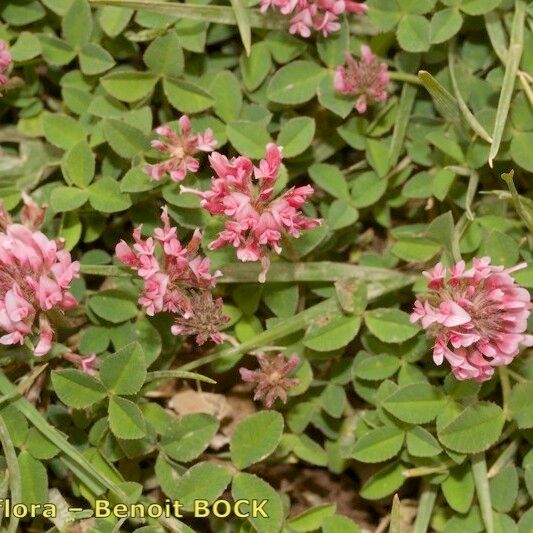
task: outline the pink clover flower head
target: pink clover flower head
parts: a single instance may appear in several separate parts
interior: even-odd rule
[[[322,33],[324,37],[339,30],[341,26],[339,19],[344,13],[350,13],[358,15],[363,15],[368,11],[368,7],[363,3],[351,0],[260,0],[260,10],[263,14],[270,8],[285,16],[289,16],[289,32],[305,38],[309,38],[313,31]]]
[[[307,218],[300,209],[314,191],[310,185],[291,188],[280,196],[273,198],[273,189],[279,174],[282,158],[281,147],[271,143],[266,146],[266,156],[255,168],[250,159],[241,156],[230,159],[215,151],[210,157],[211,166],[217,175],[212,178],[211,190],[202,191],[181,186],[182,192],[190,192],[201,196],[201,205],[212,214],[226,216],[225,228],[219,233],[218,238],[209,244],[209,249],[214,250],[229,244],[237,249],[237,257],[242,261],[260,261],[263,267],[258,280],[263,283],[270,264],[269,254],[271,249],[278,254],[282,252],[281,243],[282,237],[286,234],[298,238],[303,230],[314,228],[322,224],[320,219]]]
[[[262,354],[256,356],[259,363],[259,368],[253,371],[245,368],[240,368],[239,370],[242,380],[246,382],[255,383],[255,389],[254,400],[262,399],[267,408],[271,408],[275,400],[278,398],[285,404],[287,400],[287,391],[299,384],[299,379],[288,377],[300,363],[300,359],[298,355],[294,354],[287,360],[282,352],[276,356],[269,358]]]
[[[26,205],[21,212],[21,219],[26,225],[13,222],[9,214],[0,203],[0,332],[4,333],[0,338],[1,345],[23,344],[26,338],[36,334],[37,340],[33,354],[41,357],[50,351],[55,333],[51,324],[51,317],[77,305],[77,302],[69,291],[71,281],[79,276],[79,263],[71,259],[70,253],[62,249],[62,241],[52,241],[36,228],[44,216],[44,210],[38,207],[27,195],[22,195]]]
[[[184,115],[179,119],[180,133],[178,134],[168,125],[159,126],[155,131],[163,139],[151,141],[152,147],[169,156],[167,160],[159,163],[146,165],[144,170],[153,181],[160,181],[167,173],[173,181],[178,182],[184,180],[188,172],[196,173],[199,168],[199,161],[194,156],[200,152],[212,152],[217,143],[210,128],[199,134],[193,136],[189,118]]]
[[[495,367],[510,364],[519,353],[520,345],[533,346],[533,336],[526,334],[527,322],[533,306],[529,292],[517,284],[511,274],[527,266],[525,262],[511,268],[491,265],[490,257],[474,258],[472,268],[467,269],[463,260],[455,264],[448,270],[439,262],[431,271],[422,273],[428,280],[428,294],[415,302],[410,322],[419,322],[429,335],[435,338],[433,357],[436,364],[440,365],[446,359],[458,380],[473,379],[481,382],[491,378]]]
[[[356,110],[361,114],[365,113],[369,104],[386,101],[388,97],[387,91],[390,81],[387,64],[379,62],[377,56],[372,52],[368,46],[364,45],[361,48],[361,60],[356,60],[350,53],[346,53],[346,66],[341,66],[337,67],[334,79],[334,86],[336,90],[342,94],[350,95],[356,98],[355,105]]]
[[[209,259],[198,255],[202,235],[200,231],[196,230],[187,246],[183,246],[178,237],[176,228],[171,226],[167,208],[163,207],[161,217],[163,227],[155,228],[153,237],[142,240],[139,226],[133,232],[134,245],[130,246],[122,239],[117,245],[115,251],[117,257],[122,263],[136,271],[143,280],[145,287],[138,300],[149,316],[162,312],[168,312],[178,315],[177,322],[172,328],[172,334],[196,334],[199,340],[209,337],[216,342],[220,342],[220,337],[213,325],[225,321],[221,314],[222,303],[214,302],[209,312],[213,312],[213,323],[209,324],[205,315],[212,299],[210,291],[215,286],[217,278],[222,275],[219,270],[211,275]],[[183,320],[187,320],[188,329],[184,327]],[[196,332],[191,329],[194,324],[197,328]]]
[[[8,51],[6,42],[0,39],[0,88],[8,83],[9,79],[6,74],[10,67],[12,63],[12,57],[9,51]]]

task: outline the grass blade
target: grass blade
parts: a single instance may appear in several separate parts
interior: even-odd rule
[[[146,383],[157,380],[170,379],[191,379],[208,383],[212,384],[216,384],[216,381],[206,376],[199,374],[191,372],[187,372],[178,370],[162,370],[160,371],[156,371],[148,372],[145,382]]]
[[[454,45],[452,41],[449,47],[448,54],[448,58],[450,77],[456,100],[460,110],[465,120],[468,124],[478,135],[489,143],[492,143],[492,138],[479,122],[472,112],[470,111],[460,92],[455,72],[455,64]]]
[[[485,24],[489,39],[495,52],[503,64],[506,64],[508,49],[507,38],[503,24],[498,12],[494,10],[485,15]]]
[[[6,425],[2,417],[0,415],[0,440],[4,453],[5,459],[6,459],[11,499],[13,504],[21,502],[21,475],[16,452],[14,447]],[[18,526],[19,519],[12,514],[10,520],[7,530],[7,533],[16,533]]]
[[[390,163],[391,167],[395,166],[400,156],[408,125],[417,92],[417,87],[406,83],[403,86],[399,104],[399,109],[398,114],[394,128],[392,139],[389,151]]]
[[[418,72],[418,76],[424,86],[433,98],[435,105],[443,117],[451,122],[458,122],[460,117],[458,103],[456,99],[428,72],[422,70]]]
[[[244,6],[241,0],[230,0],[234,11],[237,24],[243,45],[245,49],[247,57],[250,55],[251,47],[251,30],[249,12]]]
[[[401,533],[401,503],[399,498],[397,494],[395,494],[393,500],[391,512],[391,518],[389,528],[389,533]]]
[[[95,7],[100,6],[110,6],[121,7],[140,10],[147,10],[172,16],[176,16],[184,19],[216,23],[239,26],[239,21],[235,9],[228,6],[206,5],[196,5],[181,3],[168,2],[157,0],[89,0],[90,4]],[[255,10],[242,8],[246,13],[250,27],[264,28],[269,29],[281,29],[286,28],[287,24],[282,18],[271,15],[267,17]],[[243,42],[246,48],[246,37],[244,37]]]
[[[522,0],[516,0],[515,5],[515,11],[511,35],[511,38],[504,77],[497,110],[493,134],[493,141],[491,145],[488,162],[492,169],[494,160],[498,154],[504,130],[506,124],[519,66],[523,50],[523,37],[524,31],[526,3]]]

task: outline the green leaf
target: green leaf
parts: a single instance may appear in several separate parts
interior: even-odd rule
[[[165,78],[163,85],[165,94],[169,102],[174,108],[183,113],[197,113],[205,110],[209,108],[213,105],[214,101],[213,97],[206,91],[202,88],[188,81]]]
[[[439,454],[442,450],[437,440],[425,429],[420,426],[415,426],[408,430],[406,441],[409,454],[416,457],[433,457]]]
[[[479,15],[487,13],[493,10],[500,4],[502,0],[461,0],[460,5],[460,9],[469,15]]]
[[[505,233],[494,229],[483,242],[480,248],[480,253],[491,257],[493,264],[502,265],[509,267],[513,266],[518,262],[519,256],[518,243],[511,237]]]
[[[241,500],[262,502],[266,502],[262,508],[266,516],[261,513],[257,513],[247,518],[256,531],[263,533],[278,533],[281,528],[284,516],[282,501],[278,493],[267,483],[258,477],[254,475],[246,473],[239,473],[233,478],[232,489],[232,496],[234,501]]]
[[[64,114],[58,113],[45,113],[42,118],[42,123],[44,134],[47,140],[54,145],[64,150],[68,150],[81,141],[86,139],[86,134],[82,126],[73,118]]]
[[[116,437],[127,440],[140,439],[146,435],[146,424],[142,413],[135,403],[118,396],[112,396],[109,402],[109,421],[110,429]]]
[[[322,525],[325,518],[330,517],[335,513],[336,507],[336,503],[327,503],[325,504],[317,505],[303,512],[289,520],[287,524],[291,531],[306,532],[315,531],[321,528]]]
[[[513,160],[524,169],[529,172],[533,172],[533,163],[530,149],[533,144],[533,132],[515,132],[512,136],[510,153]]]
[[[149,191],[159,186],[159,182],[151,180],[149,176],[144,172],[143,167],[138,166],[130,169],[124,176],[120,183],[120,188],[121,192],[130,193],[136,193]]]
[[[398,343],[403,342],[413,337],[419,330],[418,326],[411,323],[408,314],[402,311],[395,309],[380,308],[365,312],[365,322],[370,332],[383,342],[392,343]]]
[[[120,7],[109,6],[105,6],[100,10],[99,19],[99,23],[103,31],[110,37],[114,38],[121,34],[128,24],[134,12],[133,10]]]
[[[200,462],[194,465],[181,476],[173,484],[171,497],[181,503],[185,511],[193,511],[196,500],[207,500],[208,504],[212,504],[224,491],[230,482],[232,477],[228,470],[222,466],[207,462]]]
[[[481,452],[489,448],[499,437],[505,421],[505,417],[501,408],[495,404],[488,402],[479,402],[479,403],[468,407],[452,420],[442,427],[437,427],[438,436],[441,443],[452,450],[458,452],[471,454]]]
[[[305,103],[315,96],[317,88],[322,78],[326,72],[314,62],[301,60],[297,60],[284,66],[274,74],[269,83],[267,90],[267,97],[273,102],[290,105],[295,105]]]
[[[59,454],[60,449],[53,443],[42,433],[33,426],[28,432],[28,436],[24,445],[25,450],[29,452],[35,459],[48,460]]]
[[[402,473],[404,469],[401,463],[391,463],[371,476],[364,484],[360,492],[360,496],[368,500],[378,500],[395,492],[401,487],[405,479]]]
[[[315,120],[309,117],[302,116],[293,118],[283,123],[277,139],[277,144],[282,146],[284,158],[291,158],[301,154],[310,146],[313,140],[315,132]]]
[[[308,329],[303,341],[305,346],[317,351],[331,351],[346,346],[357,334],[361,324],[361,320],[359,316],[352,316],[334,315],[324,317],[314,322]]]
[[[280,441],[284,426],[283,417],[275,411],[261,411],[242,420],[237,426],[231,438],[230,446],[231,458],[234,465],[239,469],[243,469],[253,464],[263,460],[274,452]]]
[[[151,42],[143,55],[143,59],[146,65],[155,73],[170,77],[177,77],[182,74],[184,67],[184,54],[176,31],[171,30]]]
[[[148,148],[149,144],[147,138],[141,130],[125,122],[114,119],[106,119],[104,122],[104,135],[106,140],[117,154],[127,159],[131,159]]]
[[[514,506],[518,495],[519,485],[519,479],[517,469],[514,464],[509,464],[500,470],[497,475],[490,479],[490,492],[492,505],[493,509],[503,513],[510,512]]]
[[[434,419],[444,407],[445,403],[445,398],[441,391],[427,383],[415,383],[402,387],[385,399],[382,404],[386,410],[404,422],[415,424],[427,423]]]
[[[268,45],[262,41],[252,44],[249,56],[242,54],[240,58],[240,72],[242,76],[244,85],[249,91],[255,91],[267,77],[272,65],[272,61]]]
[[[354,367],[354,375],[359,378],[373,381],[376,380],[382,380],[390,377],[397,372],[400,366],[401,362],[399,358],[388,354],[381,354],[365,358]]]
[[[308,171],[311,178],[315,183],[330,194],[337,198],[349,201],[350,200],[350,196],[346,179],[342,172],[335,165],[320,163],[316,163],[310,167]]]
[[[529,382],[530,383],[520,383],[514,386],[511,392],[509,400],[509,407],[510,413],[520,429],[524,429],[533,427],[533,383]]]
[[[344,228],[353,224],[358,220],[359,215],[358,211],[354,207],[343,200],[334,200],[327,211],[326,217],[326,221],[328,225],[332,230],[336,230]]]
[[[106,213],[113,213],[123,211],[127,209],[131,206],[131,201],[128,195],[121,192],[119,183],[111,177],[103,177],[89,186],[88,191],[90,204],[95,210]]]
[[[339,515],[334,515],[325,518],[322,523],[322,533],[361,533],[361,529],[359,527],[356,523],[345,516]]]
[[[87,142],[84,139],[72,147],[69,151],[64,154],[62,161],[62,171],[66,179],[72,183],[82,188],[89,185],[93,179],[95,171],[95,157]]]
[[[90,76],[100,74],[107,71],[112,68],[115,64],[113,57],[109,52],[99,45],[92,43],[88,43],[81,49],[79,58],[81,71],[86,75]]]
[[[431,33],[429,21],[424,17],[416,14],[412,15],[410,14],[402,18],[398,26],[397,33],[398,42],[403,49],[409,52],[424,52],[430,49],[430,37]]]
[[[153,89],[158,80],[157,75],[148,72],[132,71],[118,71],[108,74],[100,80],[101,84],[108,93],[119,100],[130,103],[135,102],[147,96]]]
[[[145,357],[142,349],[139,343],[134,342],[119,350],[114,354],[104,358],[99,368],[101,380],[110,392],[121,395],[132,395],[137,393],[143,385],[147,375]]]
[[[325,37],[322,35],[318,35],[317,51],[322,62],[329,68],[334,69],[339,65],[343,64],[345,60],[345,53],[350,47],[349,39],[350,37],[350,29],[345,19],[343,20],[339,30]]]
[[[265,126],[257,122],[245,121],[231,121],[226,128],[226,133],[229,140],[236,150],[242,154],[255,159],[265,157],[266,149],[266,145],[271,142],[271,138]]]
[[[130,319],[137,315],[137,305],[128,294],[116,289],[108,289],[110,290],[101,291],[94,295],[89,300],[89,307],[98,316],[112,323],[120,323]]]
[[[430,38],[432,43],[442,43],[448,40],[456,34],[461,28],[463,21],[462,17],[457,8],[446,8],[439,11],[434,14],[431,20],[430,27]]]
[[[48,502],[48,478],[46,469],[42,463],[31,456],[28,451],[21,451],[18,457],[19,469],[20,467],[21,503],[29,507],[33,504],[44,504]]]
[[[11,47],[10,51],[13,61],[18,62],[24,62],[39,56],[42,52],[42,46],[37,36],[33,33],[26,31],[22,31],[19,36],[14,46]]]
[[[97,379],[78,370],[72,369],[67,369],[59,371],[54,371],[51,375],[54,390],[62,402],[68,406],[79,409],[88,407],[105,397],[106,393],[105,389]]]
[[[428,261],[434,257],[441,249],[440,245],[432,240],[419,237],[407,238],[409,237],[401,237],[403,238],[392,246],[391,251],[394,255],[406,261],[423,262]]]
[[[389,147],[384,141],[368,138],[365,141],[368,161],[376,173],[379,178],[384,178],[390,170]]]
[[[328,463],[328,456],[325,450],[316,442],[305,434],[297,435],[299,436],[294,435],[294,441],[292,450],[297,457],[311,464],[319,466],[326,466]]]
[[[165,452],[173,459],[180,462],[187,462],[191,461],[200,455],[207,447],[218,430],[219,424],[218,420],[212,416],[205,414],[190,414],[182,417],[171,426],[167,432],[162,437],[161,442],[161,446]]]
[[[212,83],[209,91],[214,95],[215,101],[213,108],[218,117],[227,123],[234,120],[237,120],[240,114],[242,105],[242,95],[240,82],[231,71],[225,70],[217,74]]]
[[[385,461],[395,456],[400,450],[403,444],[405,435],[403,431],[394,426],[387,426],[372,430],[361,437],[355,444],[352,450],[352,457],[357,460],[367,463],[375,463]]]
[[[454,510],[460,513],[466,513],[471,507],[474,495],[475,486],[471,470],[467,462],[450,470],[448,477],[442,482],[441,486],[443,494],[449,506]]]
[[[52,192],[50,198],[50,203],[53,210],[57,213],[75,210],[85,204],[88,199],[88,195],[86,191],[74,187],[58,186]]]
[[[342,118],[346,118],[352,111],[354,107],[354,96],[343,94],[335,90],[333,81],[334,79],[334,72],[327,72],[325,76],[322,77],[317,90],[318,100],[321,106],[331,111]],[[346,125],[339,126],[340,131],[343,131]]]
[[[386,191],[387,187],[387,180],[378,178],[374,172],[365,172],[352,181],[351,190],[352,205],[359,208],[368,207],[376,203],[383,195]]]
[[[65,40],[74,47],[79,48],[88,43],[93,29],[93,23],[90,6],[88,0],[73,0],[68,10],[65,14],[62,20],[62,34]]]
[[[333,383],[329,383],[322,392],[320,396],[321,407],[331,416],[335,418],[340,418],[344,412],[346,401],[346,394],[343,387]]]

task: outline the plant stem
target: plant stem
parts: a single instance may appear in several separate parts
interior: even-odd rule
[[[507,420],[511,419],[510,418],[509,407],[509,401],[511,389],[509,375],[505,366],[498,367],[498,369],[500,380],[501,390],[502,388],[503,408],[504,414]]]
[[[420,497],[413,533],[426,533],[428,530],[436,498],[436,486],[424,481],[422,493]]]
[[[472,471],[475,483],[477,497],[480,507],[482,517],[485,527],[487,533],[494,533],[494,528],[492,506],[486,465],[485,454],[483,452],[471,456]]]
[[[403,72],[395,71],[389,71],[389,75],[390,79],[399,81],[403,81],[411,83],[417,85],[423,85],[422,81],[415,75]]]
[[[490,479],[497,475],[508,463],[517,452],[519,443],[519,439],[514,439],[504,450],[488,471],[487,477]]]

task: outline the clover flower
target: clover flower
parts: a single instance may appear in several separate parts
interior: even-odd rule
[[[528,290],[517,285],[511,274],[516,271],[526,267],[525,262],[507,269],[502,266],[492,266],[490,257],[474,258],[472,268],[466,269],[465,262],[461,261],[454,265],[447,277],[447,270],[439,262],[432,271],[422,273],[429,279],[427,296],[415,302],[411,322],[421,322],[422,327],[436,340],[433,349],[433,359],[438,366],[446,359],[449,363],[456,378],[460,380],[471,379],[482,381],[490,379],[494,372],[494,367],[510,364],[519,352],[519,345],[533,345],[533,336],[524,334],[532,306]]]
[[[189,118],[184,115],[179,119],[180,131],[179,136],[169,125],[164,125],[159,127],[154,131],[165,140],[153,140],[151,146],[157,150],[170,156],[166,161],[154,164],[146,165],[144,169],[150,178],[155,181],[160,181],[165,174],[168,174],[172,180],[176,182],[184,180],[188,172],[197,172],[199,167],[199,162],[194,156],[199,152],[211,152],[217,143],[210,128],[196,135],[192,135],[191,130],[191,124]]]
[[[278,177],[282,158],[281,148],[271,142],[266,148],[266,159],[261,160],[258,167],[254,167],[250,159],[240,156],[229,160],[220,153],[215,152],[209,157],[210,163],[217,176],[212,178],[211,190],[202,191],[181,186],[182,191],[197,194],[202,198],[201,205],[213,215],[224,215],[230,219],[225,222],[225,229],[219,233],[218,238],[209,244],[209,249],[214,250],[229,244],[237,248],[237,257],[242,261],[261,261],[262,271],[259,277],[259,282],[264,282],[270,264],[269,253],[272,248],[278,255],[282,250],[280,243],[284,232],[296,238],[301,235],[301,230],[318,227],[322,220],[307,218],[300,210],[307,198],[314,193],[312,186],[293,187],[277,198],[272,198],[274,186]],[[252,179],[252,174],[258,182],[256,186]]]
[[[271,7],[283,15],[291,15],[289,30],[291,34],[297,34],[305,38],[310,36],[312,30],[323,33],[324,37],[340,29],[339,17],[346,13],[353,13],[359,15],[365,14],[369,9],[365,4],[350,0],[260,0],[261,7],[260,10],[263,14]]]
[[[166,206],[163,207],[161,217],[163,228],[155,228],[154,236],[143,240],[141,236],[141,227],[134,228],[133,237],[135,242],[132,248],[122,240],[116,246],[115,253],[120,261],[134,270],[144,281],[144,290],[138,300],[149,316],[162,312],[169,312],[179,315],[171,332],[176,335],[182,333],[198,335],[199,340],[208,336],[215,342],[221,342],[220,337],[212,325],[220,322],[221,318],[213,315],[213,324],[209,324],[205,317],[207,299],[211,297],[209,291],[216,285],[216,278],[222,275],[218,270],[212,275],[209,271],[209,259],[197,255],[202,236],[199,230],[195,231],[189,244],[184,247],[177,238],[177,228],[171,226]],[[219,310],[215,302],[213,312]],[[185,320],[189,328],[184,327]]]
[[[9,79],[6,75],[7,72],[12,63],[12,57],[10,53],[7,49],[7,45],[4,41],[0,39],[0,88],[8,83]]]
[[[260,365],[259,369],[253,371],[245,368],[240,368],[239,371],[243,381],[256,384],[255,389],[254,400],[262,399],[267,408],[271,408],[277,397],[285,404],[287,400],[287,391],[299,384],[299,379],[288,377],[301,361],[297,354],[293,354],[287,361],[283,353],[280,353],[271,359],[262,354],[256,356]]]
[[[388,97],[387,89],[390,81],[387,64],[378,62],[377,57],[368,46],[364,45],[361,48],[361,61],[356,60],[350,53],[346,53],[346,66],[341,66],[337,67],[334,79],[334,87],[340,93],[356,97],[355,107],[359,114],[365,113],[369,104],[373,103],[386,101]]]
[[[68,290],[73,279],[79,276],[79,263],[71,260],[70,253],[62,249],[62,240],[51,241],[37,228],[44,218],[44,209],[39,208],[29,197],[24,194],[25,207],[21,211],[21,224],[13,223],[10,216],[0,203],[0,330],[6,333],[0,339],[0,343],[4,345],[23,344],[26,338],[36,334],[39,339],[34,349],[34,355],[41,356],[46,354],[50,351],[55,333],[51,323],[54,316],[77,305],[77,301]]]

